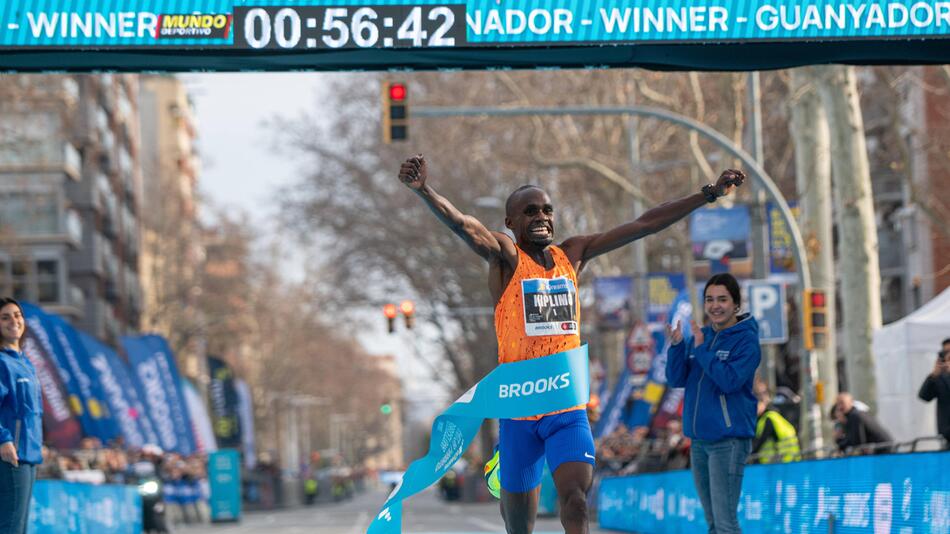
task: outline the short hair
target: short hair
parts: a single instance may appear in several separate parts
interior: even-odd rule
[[[942,341],[941,345],[945,345],[950,344],[950,338],[947,338]]]
[[[510,215],[514,198],[520,193],[528,189],[534,189],[543,190],[540,186],[532,184],[524,184],[515,189],[508,197],[505,204],[505,210],[506,216]]]
[[[705,297],[709,287],[715,285],[724,286],[737,306],[741,306],[741,294],[738,282],[734,276],[728,273],[721,273],[715,275],[708,280],[704,288],[703,295]]]

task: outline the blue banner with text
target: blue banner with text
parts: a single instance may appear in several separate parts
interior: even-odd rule
[[[746,467],[739,507],[740,526],[744,532],[832,532],[846,534],[897,532],[904,534],[950,534],[950,479],[947,475],[950,452],[919,453],[869,456],[752,466]],[[599,522],[602,528],[641,533],[693,533],[707,530],[704,515],[689,470],[603,479],[598,499]]]
[[[499,365],[439,415],[433,422],[429,450],[426,456],[413,462],[368,528],[368,534],[396,534],[401,532],[402,501],[426,488],[441,478],[461,457],[478,431],[484,419],[526,417],[547,413],[587,403],[590,393],[587,344],[575,349],[540,358]]]
[[[35,483],[31,503],[28,530],[29,534],[141,534],[143,527],[142,499],[135,486],[111,485],[95,485],[54,480],[40,480]]]

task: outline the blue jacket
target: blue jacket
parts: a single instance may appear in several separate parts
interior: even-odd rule
[[[22,353],[9,349],[0,349],[0,444],[13,441],[20,463],[42,464],[42,403],[41,390],[34,367],[28,358]]]
[[[737,324],[718,332],[707,326],[703,328],[704,344],[694,348],[690,338],[669,348],[666,366],[667,381],[671,387],[685,387],[683,426],[685,435],[691,438],[712,441],[728,438],[754,438],[757,415],[757,403],[753,393],[754,374],[761,360],[761,352],[758,337],[758,325],[754,318],[746,314],[739,317]]]

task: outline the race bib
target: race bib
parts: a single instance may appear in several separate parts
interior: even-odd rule
[[[576,290],[574,284],[570,279],[562,277],[551,279],[528,279],[522,280],[522,289],[526,335],[531,336],[563,335],[578,334],[578,327],[576,311]]]

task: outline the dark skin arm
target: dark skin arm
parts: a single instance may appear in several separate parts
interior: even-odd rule
[[[672,201],[666,202],[649,210],[635,220],[621,225],[605,232],[583,236],[578,236],[567,239],[561,246],[578,272],[592,259],[641,238],[663,230],[705,204],[706,200],[702,193],[696,193]],[[741,171],[729,169],[723,172],[714,184],[720,197],[731,193],[744,182],[746,177]]]
[[[427,182],[427,163],[421,154],[408,159],[400,168],[399,179],[422,198],[433,213],[480,256],[488,261],[490,266],[489,283],[494,302],[498,302],[518,263],[517,245],[511,238],[503,233],[491,231],[474,217],[463,213],[450,202],[435,191]],[[636,240],[666,228],[706,203],[703,193],[696,193],[654,207],[635,220],[601,233],[569,238],[560,245],[578,274],[589,260]],[[726,196],[745,181],[745,175],[739,170],[725,170],[714,184],[719,196]]]

